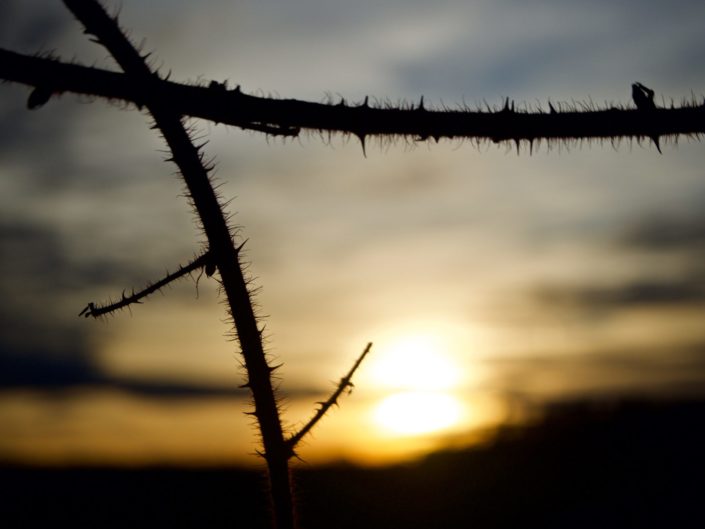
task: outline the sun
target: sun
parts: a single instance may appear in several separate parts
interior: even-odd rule
[[[458,399],[450,394],[439,392],[421,391],[417,392],[403,392],[392,394],[381,401],[374,410],[374,418],[379,427],[389,433],[403,435],[415,435],[431,433],[446,429],[458,423],[462,414],[462,408]]]
[[[406,436],[422,435],[446,430],[460,423],[465,412],[463,405],[453,393],[462,380],[462,369],[449,353],[450,348],[440,336],[431,334],[409,334],[382,345],[370,370],[375,384],[387,394],[374,408],[372,414],[374,422],[379,429],[388,434]]]
[[[453,389],[460,382],[460,371],[457,365],[447,354],[448,347],[440,337],[430,334],[417,334],[402,337],[380,347],[371,370],[376,385],[386,388],[392,389],[414,391],[445,391]]]

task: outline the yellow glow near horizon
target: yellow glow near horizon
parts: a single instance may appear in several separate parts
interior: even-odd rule
[[[394,394],[384,399],[375,409],[374,414],[375,422],[384,430],[394,434],[407,435],[416,435],[435,432],[442,430],[457,424],[463,413],[458,399],[447,393],[426,392],[420,391],[418,392],[406,392]]]

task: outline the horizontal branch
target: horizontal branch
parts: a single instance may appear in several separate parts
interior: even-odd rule
[[[133,304],[141,304],[144,298],[186,275],[200,268],[205,267],[207,275],[211,275],[215,272],[212,268],[211,255],[207,251],[185,266],[180,266],[178,270],[173,273],[169,274],[160,280],[137,292],[133,292],[128,296],[123,292],[120,300],[116,302],[112,302],[102,306],[98,306],[92,302],[88,303],[84,309],[79,314],[79,316],[92,317],[96,318],[116,311],[127,307]]]
[[[339,398],[346,389],[353,387],[352,380],[353,375],[360,365],[371,349],[373,343],[369,342],[350,370],[339,382],[333,394],[324,402],[319,402],[320,406],[316,411],[313,417],[296,433],[286,441],[293,454],[293,450],[301,440],[323,417],[333,405],[336,405]]]
[[[295,136],[303,129],[355,134],[364,143],[366,137],[402,135],[418,139],[464,138],[500,141],[532,141],[541,139],[650,138],[655,140],[664,135],[697,135],[705,133],[705,104],[690,103],[679,107],[643,109],[623,108],[594,109],[578,104],[579,109],[549,105],[549,111],[518,111],[508,100],[502,109],[472,110],[426,110],[421,99],[419,105],[381,108],[370,106],[368,97],[360,105],[314,103],[290,99],[274,99],[249,95],[214,81],[208,86],[186,85],[154,77],[148,82],[138,82],[121,73],[66,63],[51,58],[31,57],[0,49],[0,79],[33,86],[45,93],[70,92],[130,102],[142,107],[144,101],[158,94],[158,100],[179,114],[273,134]]]

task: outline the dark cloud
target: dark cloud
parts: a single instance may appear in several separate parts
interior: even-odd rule
[[[150,379],[146,380],[112,376],[104,372],[95,362],[91,347],[90,328],[83,319],[77,317],[80,306],[72,304],[76,291],[89,290],[112,283],[115,277],[134,279],[140,275],[138,270],[109,263],[76,263],[59,233],[51,227],[0,218],[0,295],[4,301],[0,305],[0,391],[21,388],[49,391],[85,386],[97,386],[116,389],[148,397],[187,397],[238,396],[244,393],[235,387],[224,387],[192,382],[178,382]]]
[[[538,290],[535,295],[540,304],[548,306],[569,306],[580,309],[591,310],[614,310],[636,306],[679,305],[695,305],[705,303],[705,276],[685,278],[676,278],[669,280],[643,280],[612,287],[597,287],[593,286],[572,288],[562,287],[548,287]]]
[[[61,391],[84,387],[113,389],[148,398],[185,398],[242,397],[247,395],[246,390],[239,388],[234,384],[227,386],[185,381],[178,381],[155,379],[145,379],[113,376],[105,373],[91,360],[89,355],[84,352],[9,351],[0,347],[0,392],[21,389],[26,389],[45,392],[50,391]]]
[[[0,45],[24,52],[36,52],[50,44],[60,36],[71,20],[66,11],[65,7],[58,2],[38,2],[34,0],[3,0],[0,4]]]
[[[658,251],[667,251],[678,250],[701,253],[705,251],[705,215],[683,218],[675,217],[657,217],[646,220],[626,231],[618,242],[622,245],[629,248]]]
[[[70,247],[57,227],[21,220],[0,218],[0,254],[4,257],[0,262],[0,294],[4,299],[19,302],[29,310],[39,312],[51,309],[53,304],[62,301],[58,296],[86,289],[94,290],[98,287],[114,284],[116,278],[120,278],[127,284],[139,284],[144,281],[145,273],[139,266],[100,259],[88,262],[82,261],[71,254]],[[11,308],[5,303],[0,312],[22,310],[15,307]]]
[[[98,383],[100,378],[95,368],[87,357],[84,351],[79,351],[60,353],[53,351],[10,350],[5,346],[0,346],[0,391],[18,388],[31,388],[49,390],[85,384],[91,384]]]
[[[598,350],[583,354],[536,354],[507,357],[494,357],[487,360],[488,364],[496,369],[497,377],[492,383],[492,388],[517,397],[547,398],[579,396],[645,394],[666,396],[673,395],[705,395],[705,342],[697,343],[644,347],[638,349]]]
[[[648,215],[624,228],[617,236],[605,235],[609,252],[624,256],[625,261],[636,252],[639,257],[638,265],[633,265],[634,275],[615,284],[589,283],[574,285],[543,285],[534,289],[530,297],[541,305],[592,311],[613,310],[642,306],[688,306],[693,307],[705,304],[705,226],[705,217],[698,213],[689,215],[675,213],[671,215]],[[669,274],[664,274],[664,259],[669,259],[673,269]]]

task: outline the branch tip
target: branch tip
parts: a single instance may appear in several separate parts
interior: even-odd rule
[[[350,370],[345,376],[341,378],[335,390],[326,401],[318,402],[316,404],[320,405],[310,420],[296,433],[287,440],[287,444],[293,454],[294,449],[304,436],[308,434],[311,430],[323,417],[332,406],[339,406],[338,399],[346,389],[353,387],[352,381],[352,377],[362,362],[370,351],[373,344],[369,342]]]

